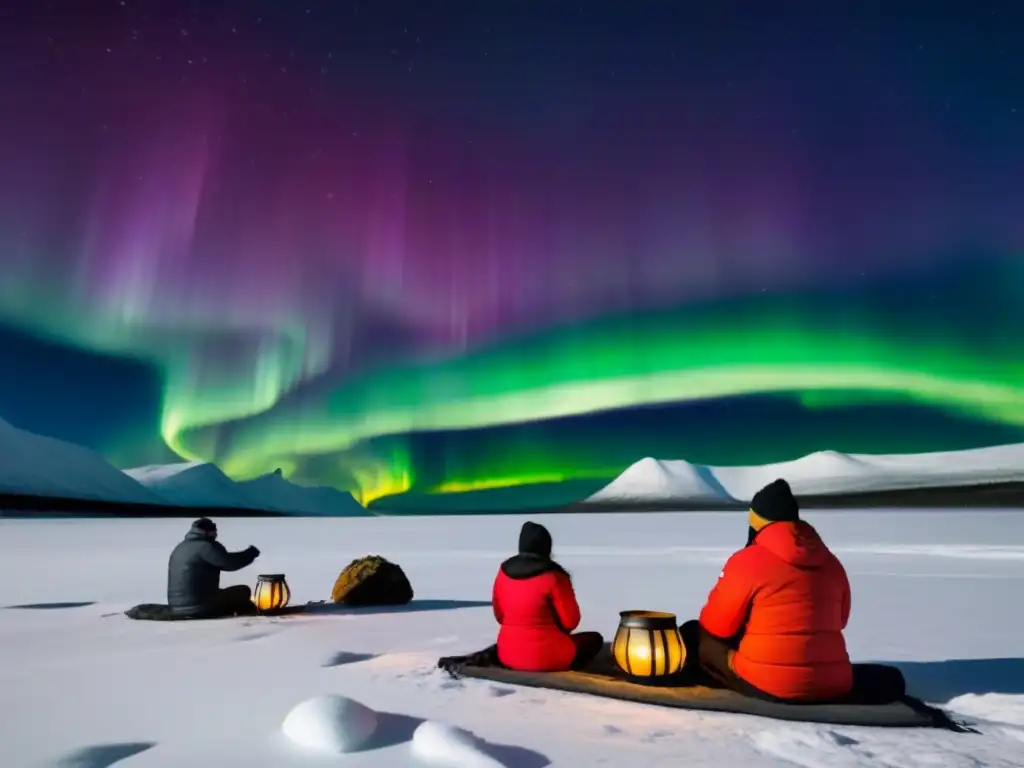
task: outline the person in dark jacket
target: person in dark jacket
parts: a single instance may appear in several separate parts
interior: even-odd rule
[[[545,526],[527,521],[522,527],[519,539],[519,554],[503,561],[493,585],[492,602],[493,613],[500,626],[497,643],[498,658],[505,667],[522,671],[562,671],[584,668],[598,653],[604,645],[603,637],[597,632],[572,633],[580,623],[581,615],[570,576],[552,557],[552,538]]]
[[[220,572],[225,571],[238,571],[250,565],[260,554],[256,547],[250,546],[244,551],[229,553],[217,539],[217,526],[206,517],[196,520],[182,542],[175,547],[169,558],[167,600],[172,613],[182,618],[206,618],[255,613],[250,588],[245,584],[220,588]]]

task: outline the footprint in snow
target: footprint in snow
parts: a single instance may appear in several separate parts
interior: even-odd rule
[[[269,632],[266,631],[262,632],[255,632],[239,636],[235,638],[235,642],[246,642],[263,639],[274,635],[277,632]]]
[[[858,745],[860,743],[858,740],[840,733],[832,731],[827,731],[824,735],[833,741],[838,747],[849,747]]]
[[[496,686],[490,686],[488,689],[488,693],[491,697],[498,698],[509,696],[516,693],[515,689]]]
[[[645,735],[643,739],[644,743],[651,743],[673,735],[671,732],[662,730],[655,730]]]

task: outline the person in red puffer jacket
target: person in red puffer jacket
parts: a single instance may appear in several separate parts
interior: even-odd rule
[[[750,507],[748,545],[730,557],[696,622],[689,622],[680,628],[689,649],[695,644],[700,666],[719,682],[744,694],[793,701],[829,701],[849,696],[854,684],[854,672],[843,635],[851,613],[851,590],[846,571],[812,526],[800,519],[798,505],[786,480],[778,479],[753,496]],[[864,685],[873,686],[875,681],[864,680]]]
[[[552,538],[545,526],[527,521],[522,527],[519,539],[519,554],[503,561],[493,585],[492,608],[500,628],[497,641],[498,658],[503,665],[514,670],[534,672],[549,672],[583,668],[595,657],[604,645],[603,637],[595,631],[572,634],[582,618],[569,574],[551,558]]]

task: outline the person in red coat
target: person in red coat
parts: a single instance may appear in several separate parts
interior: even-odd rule
[[[748,546],[730,556],[697,621],[687,623],[680,629],[689,648],[696,646],[698,665],[725,686],[749,695],[793,701],[824,701],[845,698],[853,687],[853,671],[843,635],[851,612],[851,590],[845,569],[811,525],[799,519],[799,507],[786,480],[778,479],[756,493],[750,505]]]
[[[503,562],[494,582],[492,596],[493,613],[500,627],[497,642],[497,652],[500,662],[510,669],[533,672],[549,672],[583,668],[594,658],[604,645],[603,637],[597,632],[572,633],[580,623],[581,615],[569,574],[551,558],[552,538],[545,526],[527,521],[522,527],[519,539],[519,553]]]

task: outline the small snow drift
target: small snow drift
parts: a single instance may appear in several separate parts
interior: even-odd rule
[[[356,701],[339,695],[327,694],[305,700],[292,708],[283,721],[281,728],[287,738],[298,745],[310,750],[327,753],[345,753],[357,751],[366,745],[377,729],[378,719],[375,711]]]
[[[283,477],[278,471],[236,484],[248,497],[262,499],[266,505],[291,514],[329,516],[367,516],[371,514],[348,493],[324,486],[314,487],[303,486],[291,482]]]
[[[584,505],[605,505],[626,504],[630,505],[659,504],[670,502],[708,506],[726,504],[732,501],[713,475],[708,474],[703,468],[685,461],[665,461],[647,457],[630,466],[608,485],[585,500]]]
[[[472,734],[462,729],[442,723],[428,720],[422,723],[413,734],[411,750],[414,757],[426,764],[446,768],[508,768],[485,752],[480,748],[481,741]]]
[[[278,511],[269,504],[257,500],[259,496],[251,496],[212,463],[193,462],[163,465],[153,465],[125,470],[125,474],[134,479],[163,499],[164,503],[186,507],[231,508]]]
[[[97,453],[81,446],[21,430],[0,419],[0,454],[4,456],[0,471],[0,493],[119,502],[137,504],[160,504],[161,499],[135,480],[111,465]]]

